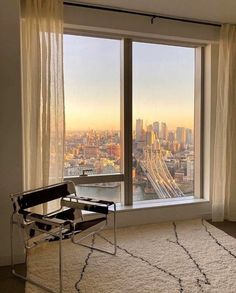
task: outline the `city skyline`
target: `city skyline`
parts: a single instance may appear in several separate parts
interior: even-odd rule
[[[99,130],[112,130],[116,131],[120,129],[120,41],[107,39],[65,35],[64,39],[65,97],[66,129],[69,131],[79,130],[86,131],[90,129]],[[179,126],[193,129],[194,118],[194,49],[162,45],[139,43],[133,43],[133,124],[135,128],[135,120],[142,116],[144,121],[144,126],[149,124],[154,120],[165,121],[171,130]]]
[[[110,128],[111,129],[106,128],[100,129],[89,128],[85,129],[78,129],[74,128],[76,129],[67,129],[68,134],[69,133],[80,132],[85,132],[94,131],[105,132],[109,131],[114,132],[120,132],[120,129],[116,129]],[[181,125],[177,125],[173,128],[169,128],[167,122],[166,125],[167,123],[168,132],[176,131],[176,130],[178,127],[187,129],[191,129],[193,132],[194,128],[184,127],[186,126]],[[147,123],[149,124],[145,124],[145,126],[144,130],[151,124],[153,123]],[[133,129],[133,133],[135,130],[135,126],[134,124],[132,131]]]
[[[156,123],[157,122],[161,124],[161,123],[165,123],[167,127],[168,132],[176,131],[177,128],[182,128],[189,129],[193,131],[194,129],[195,128],[186,127],[182,125],[176,125],[176,126],[172,128],[168,127],[168,123],[165,122],[167,121],[154,120],[156,121],[152,121],[149,123],[145,123],[144,126],[144,130],[146,130],[151,124],[153,127],[154,123]],[[94,131],[105,132],[109,131],[114,132],[120,132],[120,129],[101,129],[97,129],[90,128],[86,129],[67,129],[68,132],[85,132]],[[141,118],[137,118],[134,122],[132,128],[133,132],[135,132],[135,131],[137,120],[143,120],[141,121],[145,120]]]
[[[132,169],[133,191],[134,199],[138,200],[160,198],[170,198],[186,196],[193,194],[194,170],[194,139],[192,129],[181,127],[168,131],[168,125],[162,121],[155,121],[151,124],[145,127],[142,119],[137,119],[132,141]],[[121,173],[122,159],[122,142],[119,131],[98,131],[93,130],[89,131],[83,131],[67,132],[67,136],[65,142],[65,155],[64,172],[65,176],[79,176],[85,172],[90,175],[93,174],[110,174]],[[91,185],[84,187],[83,191],[85,196],[90,188],[112,188],[116,195],[120,184],[112,183],[114,184],[107,183],[100,185],[94,184],[93,187]]]

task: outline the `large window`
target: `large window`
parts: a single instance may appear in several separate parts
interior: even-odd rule
[[[201,93],[201,90],[196,91],[196,75],[196,48],[192,47],[175,46],[124,40],[74,35],[64,35],[65,104],[66,124],[65,159],[64,174],[79,183],[78,188],[81,195],[86,196],[95,196],[120,202],[131,203],[135,201],[153,199],[178,198],[195,194],[196,183],[200,182],[200,174],[195,172],[196,166],[200,160],[196,158],[196,133],[199,134],[200,121],[196,121],[196,92]],[[198,137],[197,148],[199,157],[199,135]]]

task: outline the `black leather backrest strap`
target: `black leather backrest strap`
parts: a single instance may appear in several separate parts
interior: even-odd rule
[[[52,186],[42,189],[30,192],[19,196],[17,200],[20,208],[22,210],[33,207],[37,205],[41,204],[69,195],[70,193],[68,189],[66,182],[65,184]]]

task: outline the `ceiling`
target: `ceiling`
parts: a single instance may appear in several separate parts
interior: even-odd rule
[[[78,2],[90,4],[102,5],[133,10],[154,13],[187,18],[199,20],[203,20],[212,22],[223,23],[236,23],[236,0],[86,0],[82,1],[76,0],[72,2]]]

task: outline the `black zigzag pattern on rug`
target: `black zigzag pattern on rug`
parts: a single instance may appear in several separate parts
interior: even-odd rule
[[[120,247],[122,246],[117,245],[117,248],[126,253],[130,256],[136,259],[140,260],[150,266],[166,274],[170,277],[174,278],[178,283],[179,287],[179,292],[181,293],[185,292],[184,291],[182,283],[182,279],[177,277],[173,273],[169,272],[166,270],[151,263],[147,260],[140,256],[136,255],[133,253],[129,251],[125,248]],[[109,244],[114,245],[112,242],[103,236],[99,234],[96,234],[100,237],[109,243]]]
[[[236,259],[236,255],[231,251],[224,246],[223,244],[219,242],[217,238],[214,236],[213,235],[209,230],[203,219],[202,220],[202,224],[205,230],[208,234],[215,242],[215,243],[223,249],[228,253],[229,253],[229,255]]]
[[[202,284],[210,285],[210,282],[206,274],[197,262],[193,257],[186,247],[182,244],[180,242],[177,230],[177,226],[175,222],[171,223],[173,224],[174,233],[176,240],[174,241],[168,240],[168,241],[177,245],[181,247],[191,260],[194,264],[202,276],[203,276],[204,280],[197,278],[197,284],[198,286],[201,290],[203,292]],[[183,280],[172,273],[158,266],[151,263],[147,260],[142,257],[137,255],[118,245],[117,244],[117,248],[126,253],[130,256],[141,261],[154,268],[166,274],[170,277],[174,278],[178,283],[179,285],[179,292],[184,292],[183,284]],[[216,244],[222,248],[233,257],[236,258],[236,255],[233,253],[222,244],[218,241],[218,240],[208,229],[207,225],[205,224],[203,218],[202,221],[202,225],[210,237],[214,240]],[[81,292],[79,286],[79,285],[82,280],[90,258],[93,252],[93,249],[91,248],[85,260],[85,263],[82,269],[79,280],[78,281],[75,285],[75,287],[78,293],[80,293]],[[99,236],[110,244],[113,245],[113,243],[102,235],[98,234],[98,236]],[[95,235],[93,235],[92,242],[92,247],[94,246],[95,240]]]
[[[82,280],[86,269],[88,265],[88,262],[90,258],[93,253],[94,249],[93,251],[93,248],[91,248],[85,260],[85,263],[82,269],[79,280],[75,283],[75,287],[78,293],[80,293],[81,292],[79,287],[80,283]],[[91,246],[93,247],[95,243],[95,235],[93,235],[92,240]]]
[[[193,257],[189,251],[184,245],[180,243],[179,238],[177,231],[177,226],[175,222],[171,223],[173,224],[174,233],[176,240],[174,241],[172,241],[168,239],[168,241],[177,245],[182,248],[187,255],[191,260],[195,266],[202,276],[203,276],[204,280],[202,280],[198,278],[196,279],[198,287],[200,288],[203,293],[203,291],[202,284],[209,285],[211,285],[209,280],[206,274],[197,262]]]

